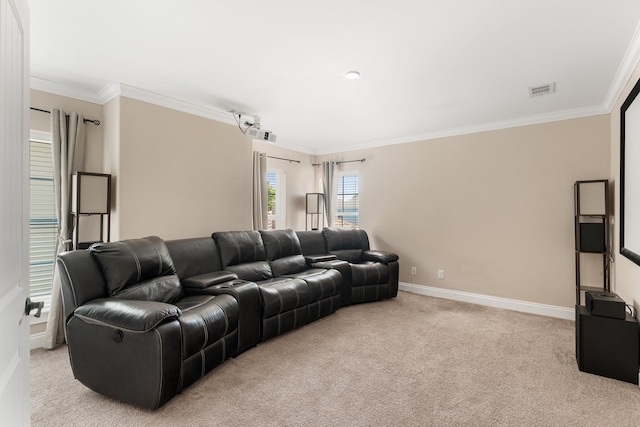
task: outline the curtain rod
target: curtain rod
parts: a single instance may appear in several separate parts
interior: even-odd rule
[[[278,157],[272,156],[267,156],[267,158],[269,158],[281,160],[288,161],[291,163],[302,163],[298,160],[291,159]]]
[[[339,164],[356,162],[363,163],[367,160],[364,158],[361,159],[345,161],[342,161],[334,162],[334,164],[339,165]],[[313,163],[312,166],[321,166],[321,163]]]
[[[86,118],[82,120],[86,123],[86,122],[90,122],[97,126],[98,126],[101,124],[100,120],[96,119],[88,119]],[[31,110],[42,112],[46,113],[51,114],[51,111],[37,108],[33,107],[30,107]],[[68,113],[67,116],[68,118]]]

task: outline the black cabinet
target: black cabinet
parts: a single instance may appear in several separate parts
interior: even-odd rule
[[[628,313],[625,319],[619,319],[592,315],[585,306],[576,305],[576,358],[580,371],[591,373],[636,384],[638,384],[638,380],[640,360],[639,331],[638,321]]]

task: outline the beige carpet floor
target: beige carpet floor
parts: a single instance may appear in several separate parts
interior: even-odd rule
[[[41,349],[32,352],[31,367],[32,425],[38,426],[443,426],[640,426],[640,389],[635,385],[580,372],[575,362],[574,322],[416,295],[402,292],[396,299],[344,308],[330,316],[262,344],[220,366],[155,412],[146,411],[96,394],[72,378],[66,346],[49,352]]]

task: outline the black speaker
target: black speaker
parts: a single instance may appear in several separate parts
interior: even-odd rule
[[[602,253],[606,251],[605,242],[605,232],[604,223],[579,223],[580,231],[580,252],[593,253]]]
[[[585,298],[586,306],[590,313],[595,316],[600,316],[621,319],[626,319],[626,310],[625,302],[617,294],[609,292],[601,292],[589,291],[585,293]]]
[[[638,321],[628,314],[624,320],[620,319],[592,315],[585,306],[576,306],[576,358],[580,371],[591,373],[636,384],[638,384],[640,361],[639,332]]]

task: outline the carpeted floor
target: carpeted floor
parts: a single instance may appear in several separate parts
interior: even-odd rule
[[[640,389],[635,385],[580,372],[576,364],[573,322],[400,292],[396,299],[344,308],[330,316],[262,344],[220,366],[155,412],[147,411],[97,395],[72,378],[66,346],[53,351],[36,350],[31,353],[32,425],[37,426],[373,426],[604,426],[640,426]]]

